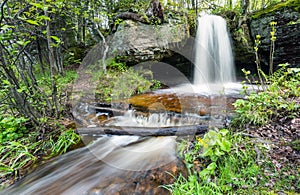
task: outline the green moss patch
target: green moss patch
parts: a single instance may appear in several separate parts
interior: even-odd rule
[[[299,1],[297,0],[290,0],[288,1],[279,3],[275,5],[272,5],[268,7],[267,8],[253,13],[251,17],[253,18],[251,19],[256,19],[263,15],[270,13],[272,13],[281,9],[288,8],[295,9],[293,10],[298,11],[300,6]]]

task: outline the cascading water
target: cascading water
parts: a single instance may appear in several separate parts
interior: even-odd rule
[[[152,175],[148,175],[152,171],[153,176],[157,176],[155,172],[166,171],[160,168],[168,165],[176,160],[174,137],[154,138],[142,138],[135,136],[113,136],[109,137],[105,135],[86,147],[75,150],[55,159],[52,163],[44,165],[43,167],[30,174],[23,180],[10,188],[0,192],[1,195],[55,195],[61,194],[65,195],[112,194],[133,194],[137,193],[146,194],[151,191],[155,194],[165,194],[166,192],[155,180],[149,181]],[[168,177],[171,181],[172,176]]]
[[[176,150],[176,141],[174,136],[164,137],[115,136],[110,136],[104,135],[85,147],[75,150],[52,160],[30,174],[19,182],[5,190],[0,192],[0,195],[33,195],[61,194],[65,195],[100,194],[168,194],[168,191],[160,186],[163,183],[167,184],[172,182],[174,178],[172,175],[176,175],[180,172],[185,172],[182,162],[177,159]],[[156,114],[151,114],[147,117],[141,117],[135,116],[133,111],[129,110],[124,116],[115,117],[108,125],[119,126],[134,126],[143,127],[145,126],[160,127],[168,125],[173,126],[177,126],[196,123],[196,121],[180,123],[176,120],[172,120],[166,113]],[[89,108],[82,108],[82,112],[90,113]]]
[[[220,83],[231,82],[235,80],[235,75],[232,51],[231,46],[229,35],[227,31],[226,21],[222,17],[213,15],[207,15],[198,19],[198,28],[196,38],[196,53],[195,57],[194,80],[194,84],[197,85],[215,83]]]

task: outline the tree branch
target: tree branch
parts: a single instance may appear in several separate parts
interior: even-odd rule
[[[9,0],[4,0],[1,4],[0,9],[1,7],[1,13],[0,22],[0,26],[3,26],[1,25],[4,18],[4,6],[7,2]]]

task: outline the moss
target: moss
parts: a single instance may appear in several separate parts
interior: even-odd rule
[[[267,8],[253,13],[251,17],[254,19],[258,18],[263,15],[274,12],[281,9],[287,8],[291,8],[295,10],[296,11],[298,11],[300,7],[299,0],[287,0],[289,1],[279,3],[274,5],[272,5],[268,7]]]

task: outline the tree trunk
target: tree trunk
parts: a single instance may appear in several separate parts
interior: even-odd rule
[[[79,134],[88,135],[99,135],[99,136],[104,134],[111,135],[120,135],[141,136],[178,136],[197,135],[206,133],[211,127],[207,125],[193,125],[189,126],[167,127],[156,127],[158,128],[152,127],[125,127],[113,126],[101,127],[83,128],[79,128],[75,131]],[[223,127],[218,127],[221,128]]]
[[[46,31],[47,41],[49,53],[50,71],[51,78],[52,92],[52,99],[55,111],[54,112],[55,117],[58,118],[59,116],[59,111],[57,97],[57,89],[55,75],[55,60],[54,51],[52,47],[53,43],[51,39],[51,32],[50,25],[50,21],[46,20]],[[46,17],[48,17],[48,13],[46,9],[44,12],[44,13]],[[46,0],[44,0],[45,5],[46,4]]]

